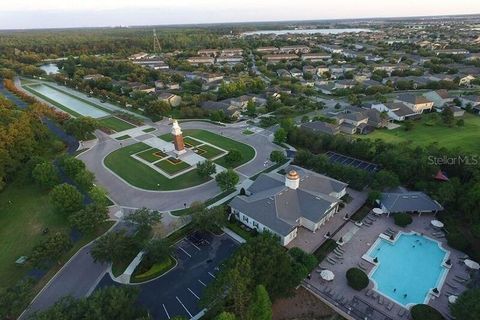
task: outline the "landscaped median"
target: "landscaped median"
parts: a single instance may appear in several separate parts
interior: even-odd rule
[[[147,270],[143,272],[142,263],[138,265],[130,280],[131,283],[139,283],[151,280],[156,278],[164,274],[174,268],[176,264],[176,260],[171,256],[163,261],[154,264]]]
[[[212,179],[209,177],[201,177],[198,173],[196,168],[174,178],[170,179],[164,175],[145,164],[132,157],[132,155],[152,148],[144,143],[137,143],[117,150],[104,157],[104,164],[117,175],[130,184],[136,187],[149,190],[155,190],[162,191],[183,189],[201,184]]]

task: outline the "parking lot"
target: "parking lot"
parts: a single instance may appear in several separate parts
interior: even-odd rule
[[[176,243],[174,253],[178,265],[168,273],[157,279],[140,285],[139,303],[148,309],[154,319],[170,319],[176,316],[191,318],[201,311],[198,303],[206,286],[213,280],[218,272],[219,265],[232,254],[239,244],[234,240],[225,234],[218,236],[209,233],[207,234],[193,234],[188,236]],[[100,282],[97,288],[112,285],[119,285],[110,279],[108,273]]]
[[[368,162],[340,154],[330,151],[329,151],[324,154],[329,158],[330,162],[332,162],[343,165],[350,166],[370,172],[374,172],[378,171],[378,165]]]

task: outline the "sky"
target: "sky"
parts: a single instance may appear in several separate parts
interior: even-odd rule
[[[480,13],[480,0],[328,0],[213,0],[142,0],[138,2],[130,0],[18,0],[14,1],[0,0],[0,29],[58,28],[67,27],[88,27],[150,25],[263,21],[335,19],[377,17],[384,17],[469,14]]]

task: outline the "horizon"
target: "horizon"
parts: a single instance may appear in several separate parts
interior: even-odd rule
[[[294,3],[284,2],[278,3],[272,0],[256,3],[252,0],[247,0],[242,3],[224,3],[219,0],[205,0],[201,2],[193,0],[180,0],[174,3],[162,4],[152,0],[145,0],[141,6],[130,5],[126,0],[110,0],[102,1],[99,5],[92,0],[85,0],[80,3],[67,3],[57,0],[47,0],[40,3],[30,0],[13,3],[5,3],[0,14],[0,30],[57,29],[86,28],[160,26],[193,25],[236,23],[258,23],[314,21],[413,18],[444,16],[476,15],[471,12],[480,13],[480,3],[469,0],[447,1],[437,3],[433,0],[426,0],[419,4],[412,0],[408,0],[401,3],[390,3],[386,5],[377,0],[364,1],[361,7],[356,6],[357,2],[353,0],[343,0],[332,3],[320,3],[309,0],[299,0]]]

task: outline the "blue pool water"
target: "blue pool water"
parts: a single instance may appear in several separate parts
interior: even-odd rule
[[[379,264],[370,275],[370,278],[376,282],[376,288],[379,292],[402,305],[415,304],[424,303],[430,290],[438,286],[447,270],[442,264],[445,259],[447,252],[439,247],[438,243],[425,237],[415,234],[400,234],[395,243],[380,239],[375,246],[367,253],[370,257],[378,259]]]

